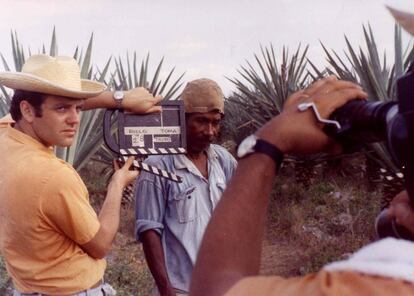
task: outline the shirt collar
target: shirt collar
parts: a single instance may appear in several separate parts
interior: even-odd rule
[[[44,145],[32,137],[16,129],[10,125],[6,126],[7,131],[7,135],[11,138],[21,143],[46,152],[53,154],[53,147],[48,147]]]
[[[177,154],[175,158],[174,156],[174,165],[176,169],[186,169],[190,171],[193,171],[190,169],[194,168],[194,164],[192,162],[186,155],[182,154],[178,155]],[[218,157],[217,153],[213,149],[210,144],[205,150],[208,160],[217,159]]]

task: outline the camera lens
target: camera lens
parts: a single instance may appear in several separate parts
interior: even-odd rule
[[[387,134],[387,113],[393,106],[397,106],[395,102],[389,102],[385,103],[379,102],[372,102],[365,100],[353,100],[338,109],[331,115],[330,119],[338,121],[342,127],[339,130],[333,126],[327,126],[324,131],[330,136],[334,138],[338,141],[349,146],[353,143],[369,143],[382,141],[386,140]]]

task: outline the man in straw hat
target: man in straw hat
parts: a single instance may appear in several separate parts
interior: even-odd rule
[[[15,286],[14,295],[111,295],[110,286],[102,282],[106,264],[104,258],[110,249],[119,224],[120,204],[123,188],[138,176],[136,171],[129,171],[133,158],[129,159],[122,168],[116,165],[116,170],[109,184],[105,201],[98,217],[89,203],[88,191],[77,173],[72,166],[56,157],[53,153],[52,146],[70,147],[78,129],[81,110],[99,107],[112,108],[120,106],[135,112],[146,112],[159,111],[159,107],[153,106],[159,101],[142,88],[132,90],[123,94],[118,92],[115,100],[112,93],[104,90],[104,85],[94,81],[81,79],[78,64],[72,57],[52,57],[45,55],[35,55],[28,59],[19,73],[7,72],[0,73],[0,84],[15,90],[9,110],[15,124],[0,124],[0,250],[6,262],[6,266]],[[11,122],[6,117],[3,122]]]
[[[184,295],[188,294],[191,275],[200,243],[206,226],[219,199],[236,166],[236,161],[228,151],[222,147],[211,143],[219,133],[220,123],[224,115],[224,103],[222,91],[215,81],[208,79],[197,79],[187,84],[181,96],[185,106],[186,117],[187,155],[176,155],[154,156],[148,158],[147,163],[154,165],[175,173],[183,177],[183,183],[177,183],[143,172],[137,180],[136,193],[136,239],[142,242],[147,262],[157,285],[158,291],[154,289],[154,294],[169,295]]]

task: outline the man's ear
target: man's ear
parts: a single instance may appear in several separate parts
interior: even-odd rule
[[[35,117],[35,112],[34,108],[31,104],[24,100],[23,99],[20,103],[20,109],[22,116],[23,119],[29,123],[32,123]]]

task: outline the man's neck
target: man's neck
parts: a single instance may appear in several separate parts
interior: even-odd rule
[[[14,128],[19,131],[23,133],[27,133],[25,131],[19,122],[15,122],[12,126]]]
[[[186,154],[186,155],[190,160],[194,160],[196,161],[200,159],[204,158],[204,157],[206,154],[204,150],[200,151],[194,151],[188,150]]]
[[[15,129],[31,137],[39,142],[44,145],[48,147],[50,147],[51,146],[47,144],[40,140],[40,139],[36,134],[32,127],[23,120],[18,120],[20,121],[15,122],[13,126]]]
[[[189,160],[193,162],[193,163],[203,176],[208,179],[208,170],[207,159],[208,159],[206,150],[199,151],[195,151],[190,149],[188,149],[186,156],[187,156]]]

